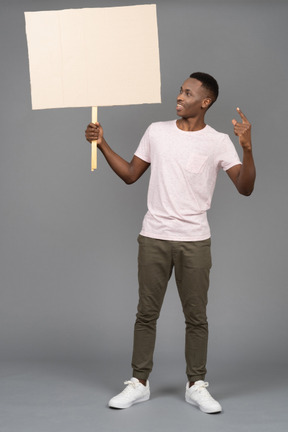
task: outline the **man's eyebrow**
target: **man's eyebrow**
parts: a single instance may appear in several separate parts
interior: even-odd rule
[[[193,91],[189,88],[185,88],[183,89],[182,85],[180,89],[183,91],[188,91],[192,92]]]

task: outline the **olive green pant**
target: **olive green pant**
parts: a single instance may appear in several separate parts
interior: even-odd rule
[[[168,282],[174,268],[176,284],[181,301],[186,323],[185,354],[187,368],[186,373],[189,381],[204,380],[206,372],[206,368],[208,333],[208,325],[206,313],[207,299],[209,284],[209,276],[211,265],[210,240],[188,242],[160,240],[139,235],[138,240],[139,245],[138,262],[139,296],[139,300],[134,331],[134,343],[132,360],[133,376],[139,379],[148,379],[153,366],[153,357],[156,335],[156,324],[159,317]]]

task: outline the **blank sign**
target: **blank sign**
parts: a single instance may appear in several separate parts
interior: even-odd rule
[[[55,11],[25,12],[26,29],[28,48],[31,87],[32,109],[38,109],[74,107],[125,105],[161,102],[161,85],[156,5],[139,5],[124,7],[72,9]]]

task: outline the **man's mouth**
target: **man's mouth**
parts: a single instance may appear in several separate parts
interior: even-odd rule
[[[183,105],[182,105],[178,103],[177,102],[176,109],[176,110],[180,110],[183,109]]]

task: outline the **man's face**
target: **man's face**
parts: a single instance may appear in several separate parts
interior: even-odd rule
[[[202,86],[202,83],[196,79],[192,78],[188,78],[181,87],[180,92],[177,98],[177,105],[176,107],[177,115],[183,118],[191,118],[196,117],[206,109],[212,99],[207,98],[207,94]]]

